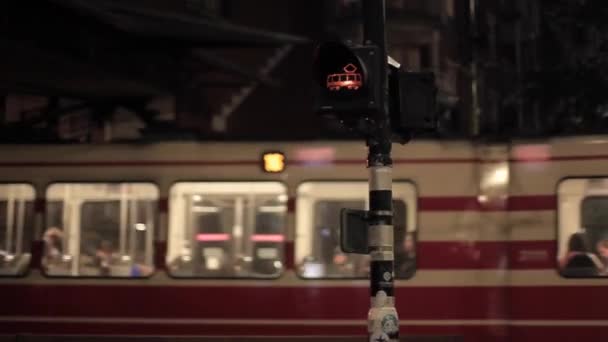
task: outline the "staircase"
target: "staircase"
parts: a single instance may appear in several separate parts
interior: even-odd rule
[[[256,90],[259,85],[259,82],[253,82],[240,88],[233,94],[228,102],[222,105],[220,111],[212,116],[211,127],[213,132],[222,133],[226,132],[227,128],[227,121],[231,114],[235,112],[246,99]],[[293,48],[293,45],[287,45],[276,49],[274,53],[259,70],[260,75],[263,77],[269,76],[276,67],[280,64]]]

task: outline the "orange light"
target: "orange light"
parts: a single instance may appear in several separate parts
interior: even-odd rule
[[[276,173],[284,171],[285,167],[285,158],[283,154],[276,152],[271,153],[266,153],[263,155],[264,169],[265,172]]]
[[[353,90],[358,90],[362,85],[362,77],[360,73],[356,73],[357,67],[351,63],[348,63],[343,69],[345,73],[329,74],[327,77],[327,88],[331,91],[338,91],[342,89]]]

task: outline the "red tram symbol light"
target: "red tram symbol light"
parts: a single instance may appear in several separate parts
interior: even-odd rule
[[[345,73],[329,74],[327,77],[327,88],[332,91],[337,91],[345,88],[349,90],[358,90],[362,85],[362,79],[361,74],[356,72],[357,71],[357,67],[351,63],[348,63],[343,69]]]

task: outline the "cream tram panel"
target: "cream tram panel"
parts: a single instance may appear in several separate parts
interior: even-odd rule
[[[605,156],[608,149],[608,140],[600,137],[586,137],[584,138],[567,138],[555,139],[543,144],[519,142],[513,145],[511,152],[511,173],[513,178],[510,186],[511,196],[532,195],[554,195],[561,180],[568,177],[591,177],[608,175],[608,164],[600,157]]]
[[[216,143],[172,143],[141,145],[61,146],[0,146],[0,154],[6,154],[5,161],[22,165],[0,168],[0,176],[5,180],[30,180],[38,186],[43,187],[50,183],[60,181],[152,181],[158,185],[162,194],[168,193],[170,187],[175,181],[195,179],[202,180],[277,180],[288,182],[291,191],[301,182],[311,179],[332,179],[339,173],[340,179],[367,179],[368,174],[365,165],[366,148],[363,143],[347,142],[317,142],[308,144],[294,143],[277,143],[272,145],[272,150],[284,153],[287,160],[287,167],[284,173],[278,174],[263,173],[261,166],[261,155],[269,150],[266,144]],[[470,161],[476,157],[469,143],[454,143],[416,142],[405,146],[393,145],[394,179],[409,179],[424,187],[423,192],[428,196],[456,196],[476,193],[474,166]],[[461,175],[462,179],[457,182],[436,182],[451,175]],[[437,163],[436,160],[449,161],[449,168],[443,163]],[[462,160],[453,163],[449,160]]]
[[[510,240],[514,241],[541,240],[556,240],[556,216],[554,211],[537,211],[532,213],[529,211],[514,211],[509,212],[507,226],[510,233]]]

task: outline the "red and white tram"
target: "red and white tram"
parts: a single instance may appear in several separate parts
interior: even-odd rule
[[[338,210],[342,207],[365,208],[367,193],[366,149],[362,143],[349,142],[275,143],[171,143],[120,145],[0,146],[0,334],[253,335],[366,335],[366,316],[369,304],[366,256],[343,255],[337,247]],[[528,341],[598,339],[608,335],[608,289],[603,244],[608,237],[608,137],[581,137],[487,145],[465,142],[418,142],[394,147],[394,199],[396,215],[396,298],[402,334],[457,335],[468,341]],[[568,246],[573,235],[583,237],[586,254],[599,262],[594,272],[566,278],[560,268],[573,253]],[[266,151],[275,151],[272,170],[281,172],[265,172],[261,162]]]

